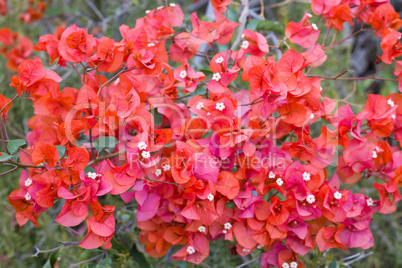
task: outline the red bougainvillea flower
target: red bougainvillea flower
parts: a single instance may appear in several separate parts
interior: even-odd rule
[[[305,48],[311,47],[316,43],[319,36],[320,32],[315,24],[310,25],[309,20],[311,16],[310,14],[306,12],[303,17],[302,20],[298,23],[293,22],[289,22],[285,29],[285,33],[292,43],[298,44]]]
[[[231,0],[212,0],[211,3],[214,8],[219,12],[222,13],[226,11],[227,10],[227,6],[231,3]]]
[[[34,60],[26,60],[21,63],[18,67],[18,75],[14,75],[11,79],[11,83],[10,86],[14,87],[19,95],[25,92],[29,94],[32,92],[34,93],[37,90],[40,83],[49,82],[53,82],[57,83],[61,81],[61,77],[57,75],[54,71],[46,70],[45,69],[39,58],[34,58]]]

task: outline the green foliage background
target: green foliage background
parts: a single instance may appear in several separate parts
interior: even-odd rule
[[[0,177],[0,267],[78,267],[195,267],[183,262],[174,261],[169,258],[177,249],[170,250],[165,258],[155,260],[143,254],[143,247],[135,236],[139,233],[135,225],[135,206],[127,206],[117,197],[107,197],[102,203],[115,205],[117,209],[116,217],[118,225],[116,226],[117,234],[113,242],[113,249],[107,251],[97,250],[85,250],[67,245],[54,252],[43,252],[34,257],[37,248],[44,251],[60,247],[60,242],[80,241],[85,228],[65,228],[53,222],[63,204],[56,202],[54,209],[42,214],[39,220],[40,227],[34,228],[30,223],[20,228],[14,218],[14,210],[5,199],[12,190],[18,188],[19,171]],[[164,1],[117,0],[113,1],[89,0],[54,0],[48,7],[43,19],[27,26],[18,20],[19,11],[26,9],[26,0],[9,0],[10,14],[0,18],[0,28],[7,27],[23,36],[29,36],[36,45],[40,35],[53,33],[56,25],[70,25],[74,23],[84,28],[95,29],[112,38],[120,38],[118,27],[123,23],[131,27],[135,27],[135,20],[145,14],[145,10],[164,5]],[[402,251],[402,211],[399,203],[399,209],[391,215],[377,215],[371,225],[375,238],[375,246],[366,252],[373,252],[373,254],[349,265],[353,267],[402,267],[402,259],[397,254]],[[273,9],[266,9],[265,16],[269,21],[261,23],[251,17],[246,27],[264,31],[273,30],[280,41],[284,35],[279,33],[290,20],[299,21],[306,10],[310,10],[309,4],[293,3],[289,5]],[[231,254],[233,245],[223,241],[213,241],[211,245],[211,254],[205,262],[205,267],[236,267],[261,255],[258,251],[244,258]],[[319,75],[334,76],[350,68],[353,44],[349,42],[329,51],[326,63],[312,72]],[[7,125],[11,138],[23,138],[28,131],[25,123],[33,114],[32,103],[28,100],[18,99],[9,114]],[[363,250],[355,249],[346,252],[336,249],[331,249],[323,255],[311,254],[304,256],[305,262],[309,267],[346,267],[343,263],[348,262],[344,258],[359,253],[364,253]],[[370,87],[383,95],[398,91],[394,82],[387,82],[380,85],[373,84],[372,79],[357,83],[357,91],[349,101],[363,104]],[[325,95],[334,98],[344,98],[353,90],[354,82],[336,81],[325,81],[321,84],[327,89]],[[9,86],[10,77],[14,74],[5,68],[6,59],[0,55],[0,93],[10,98],[16,94]],[[187,21],[190,14],[187,10],[193,8],[195,4],[188,0],[175,1],[185,10]],[[80,80],[73,72],[63,86],[79,87]],[[228,14],[230,19],[237,20],[240,5],[234,4]],[[382,70],[379,76],[392,78],[392,68],[388,67]],[[364,187],[372,184],[372,181],[362,183],[353,188],[354,192],[358,192]],[[52,66],[62,76],[70,71],[66,68]],[[197,9],[200,18],[205,20],[205,6]],[[94,4],[103,16],[98,15],[87,3]],[[41,57],[44,63],[49,62],[43,53],[37,53],[33,55]],[[258,267],[259,261],[249,263],[246,267]],[[345,37],[340,32],[334,39],[338,41]],[[9,167],[0,167],[0,173],[6,171]],[[263,1],[266,6],[277,1]],[[330,31],[328,40],[332,40],[334,32]],[[326,31],[321,24],[320,30]],[[95,261],[88,262],[91,258]],[[242,86],[240,81],[238,87]]]

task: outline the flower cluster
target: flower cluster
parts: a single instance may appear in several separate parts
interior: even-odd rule
[[[44,51],[61,66],[74,66],[81,80],[81,88],[60,87],[61,77],[54,72],[45,69],[40,59],[26,60],[20,64],[11,84],[19,95],[26,93],[34,103],[35,115],[27,123],[32,130],[27,137],[29,147],[19,152],[21,163],[29,168],[20,176],[20,188],[12,192],[8,199],[17,212],[16,219],[22,225],[29,221],[36,225],[39,215],[61,199],[66,200],[56,221],[63,226],[76,226],[86,221],[88,231],[80,246],[88,249],[100,247],[109,248],[115,230],[114,207],[101,204],[104,195],[120,195],[125,202],[137,201],[136,220],[140,239],[147,253],[154,257],[162,257],[174,244],[182,247],[171,258],[199,264],[209,255],[209,241],[219,239],[235,241],[237,254],[245,256],[256,250],[262,251],[261,267],[305,267],[299,258],[317,247],[321,252],[331,248],[370,248],[374,242],[369,226],[374,213],[392,213],[401,197],[398,188],[402,181],[402,153],[396,142],[402,142],[402,96],[399,92],[387,96],[369,95],[364,109],[355,114],[349,104],[338,107],[335,100],[322,96],[321,78],[304,72],[320,65],[326,60],[325,52],[332,47],[317,43],[320,33],[319,26],[309,22],[313,15],[306,13],[299,23],[289,22],[285,34],[290,41],[305,48],[303,53],[290,48],[279,58],[272,57],[266,38],[260,33],[244,29],[238,49],[216,52],[211,59],[205,52],[211,70],[206,75],[190,62],[204,42],[215,49],[214,44],[228,44],[238,24],[222,15],[230,1],[212,1],[215,8],[215,22],[201,21],[194,12],[191,16],[191,30],[174,31],[183,24],[184,15],[180,7],[174,3],[147,11],[144,17],[137,20],[134,28],[124,25],[120,26],[121,40],[114,40],[107,37],[97,38],[75,25],[58,29],[55,34],[43,36],[35,48]],[[328,1],[312,1],[313,13],[323,15],[327,26],[341,31],[343,23],[357,19],[373,27],[382,41],[382,63],[389,64],[402,53],[398,29],[402,22],[389,3],[368,1]],[[341,183],[352,184],[372,176],[382,182],[372,185],[378,191],[379,199],[341,187]],[[395,74],[402,82],[402,62],[397,60]],[[309,129],[314,125],[323,125],[317,136]],[[236,87],[234,83],[241,80],[248,86],[243,89]],[[327,168],[336,164],[336,172],[330,175]],[[174,69],[169,60],[177,62],[181,65]],[[84,66],[82,74],[77,70],[80,65]],[[195,94],[205,87],[202,95]]]
[[[27,37],[20,37],[17,32],[13,32],[8,28],[2,28],[0,31],[0,54],[6,55],[7,63],[6,67],[12,71],[16,71],[20,63],[31,56],[33,52],[34,48],[32,41]]]

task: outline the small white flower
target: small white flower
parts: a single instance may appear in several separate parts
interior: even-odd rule
[[[223,102],[219,102],[221,103],[216,103],[216,107],[215,108],[220,111],[223,111],[225,108],[225,106]]]
[[[146,159],[149,158],[151,157],[149,156],[151,156],[149,151],[143,151],[141,155],[142,155],[142,157]]]
[[[283,263],[282,266],[282,268],[290,268],[289,264],[287,263]]]
[[[97,175],[96,173],[92,172],[88,172],[87,174],[87,178],[88,177],[92,179],[96,179]]]
[[[392,114],[391,117],[392,119],[396,119],[396,115],[394,114]]]
[[[244,33],[243,35],[242,33],[241,38],[243,38],[244,40],[245,36]]]
[[[120,78],[117,78],[114,83],[115,86],[117,86],[120,81]]]
[[[269,177],[270,178],[275,178],[275,174],[271,171],[270,170]]]
[[[208,111],[207,116],[211,115],[210,111],[209,113]]]
[[[306,172],[304,172],[303,175],[303,179],[304,181],[308,181],[312,178],[309,177],[311,176],[310,173]]]
[[[342,194],[340,192],[336,191],[334,194],[334,198],[340,200],[342,198]]]
[[[150,10],[146,10],[145,13],[148,14],[150,13]]]
[[[249,249],[243,248],[242,251],[244,253],[248,253],[252,251]]]
[[[323,89],[324,88],[320,87],[320,91],[323,91]]]
[[[246,40],[245,39],[242,43],[241,48],[246,49],[249,47],[249,42]]]
[[[314,119],[314,115],[313,112],[310,116],[310,119]]]
[[[225,234],[227,233],[227,230],[225,230],[221,231]]]
[[[179,75],[179,77],[183,79],[186,78],[187,74],[188,73],[184,70],[182,70]]]
[[[157,169],[155,172],[156,177],[157,176],[160,176],[162,174],[162,170],[161,169]]]
[[[157,10],[160,10],[164,8],[164,6],[161,6],[157,7]]]
[[[367,205],[369,206],[373,206],[374,204],[374,202],[372,198],[368,198],[370,199],[367,199]]]
[[[210,193],[207,198],[209,201],[213,201],[214,200],[214,196]]]
[[[375,158],[373,159],[377,158],[377,152],[376,151],[372,151],[372,158]]]
[[[101,177],[103,175],[99,174],[96,174],[96,177]]]
[[[199,102],[196,107],[197,110],[202,110],[200,109],[204,107],[204,106],[203,102]]]
[[[281,178],[278,178],[276,181],[276,183],[280,186],[282,186],[284,182],[283,181]]]
[[[216,59],[215,58],[215,62],[219,64],[223,62],[224,60],[224,59],[222,56],[220,57]]]
[[[137,145],[137,147],[141,150],[145,150],[147,148],[147,144],[144,142],[139,142]]]
[[[168,171],[172,168],[171,167],[169,164],[166,164],[162,165],[162,167],[164,171]]]
[[[198,229],[199,232],[204,233],[206,231],[206,227],[202,226],[201,225]]]
[[[306,201],[310,204],[311,204],[315,202],[315,196],[311,194],[312,195],[308,195],[306,199]]]
[[[174,3],[170,3],[170,6],[175,7],[177,5]]]
[[[155,43],[152,42],[147,44],[148,47],[152,47],[155,46]]]
[[[257,247],[257,249],[262,249],[264,246],[265,245],[259,244]]]
[[[216,81],[218,81],[222,78],[221,77],[220,73],[214,73],[212,79]]]
[[[311,26],[312,26],[314,30],[318,30],[318,29],[317,25],[313,23]]]
[[[26,193],[25,196],[25,200],[30,201],[31,199],[31,197],[29,193]]]
[[[395,103],[391,100],[393,99],[388,99],[387,101],[388,105],[391,105],[389,106],[394,107],[395,105]]]
[[[224,229],[229,230],[231,229],[232,225],[231,226],[230,222],[226,222],[224,225]]]
[[[306,15],[311,18],[313,16],[309,13],[306,14]]]
[[[31,178],[27,178],[24,184],[25,184],[26,188],[27,187],[31,186],[33,181],[32,180]]]
[[[297,268],[298,266],[297,262],[291,262],[290,265],[291,268]]]
[[[188,246],[186,250],[189,255],[190,253],[190,255],[195,253],[195,251],[194,247],[190,246]]]

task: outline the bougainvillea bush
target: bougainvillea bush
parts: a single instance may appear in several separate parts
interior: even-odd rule
[[[17,222],[21,225],[30,222],[37,227],[40,214],[56,206],[62,207],[54,221],[70,229],[86,226],[87,230],[78,246],[86,249],[111,248],[116,225],[114,204],[106,202],[106,197],[113,195],[136,207],[135,219],[139,239],[150,256],[161,259],[173,247],[173,259],[199,264],[209,256],[211,240],[224,240],[233,245],[232,254],[247,256],[257,250],[262,267],[304,268],[310,252],[324,252],[331,248],[371,248],[375,242],[369,226],[375,213],[388,214],[396,211],[395,203],[401,199],[398,187],[402,181],[402,61],[396,60],[402,54],[400,18],[388,1],[332,1],[312,0],[312,14],[306,12],[300,21],[288,23],[278,44],[271,44],[269,37],[245,27],[242,17],[248,15],[245,7],[238,23],[226,18],[232,1],[212,1],[215,21],[200,20],[195,12],[187,20],[179,4],[169,3],[148,11],[132,25],[120,25],[121,38],[95,37],[76,25],[59,26],[55,33],[41,36],[33,49],[47,53],[51,62],[78,73],[80,88],[66,87],[61,75],[45,66],[49,60],[30,56],[29,45],[9,30],[2,29],[0,41],[6,46],[16,44],[12,50],[2,49],[16,71],[9,85],[16,91],[12,100],[0,95],[1,139],[3,146],[0,162],[10,168],[1,175],[20,170],[19,188],[10,193],[8,200],[15,210]],[[382,54],[377,57],[378,71],[371,77],[342,78],[348,71],[329,77],[314,75],[326,60],[330,50],[363,31],[372,31],[381,41]],[[386,96],[370,94],[364,106],[360,107],[348,101],[355,91],[341,101],[323,95],[332,88],[322,88],[321,81],[338,79],[360,80],[369,79],[385,80],[397,84],[400,92]],[[10,140],[6,128],[7,114],[18,97],[33,104],[34,116],[26,123],[30,129],[26,139]],[[327,39],[329,30],[343,31],[346,24],[354,25],[356,30],[339,41]],[[380,70],[390,64],[394,70],[394,78],[378,77]],[[367,181],[363,192],[354,192],[349,188],[363,180]],[[200,59],[209,63],[209,69],[201,68]]]

